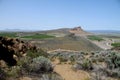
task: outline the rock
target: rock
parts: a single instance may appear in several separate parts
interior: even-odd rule
[[[13,66],[17,64],[17,60],[19,60],[19,58],[25,56],[28,49],[36,50],[37,48],[36,47],[31,45],[32,44],[26,43],[25,42],[15,38],[1,37],[0,38],[0,53],[1,51],[0,56],[0,60],[4,60],[9,66]]]
[[[83,36],[90,35],[92,34],[82,29],[81,26],[79,26],[74,28],[70,30],[69,31],[69,32],[75,34],[77,36]]]

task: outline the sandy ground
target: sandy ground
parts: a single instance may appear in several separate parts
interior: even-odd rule
[[[69,64],[58,64],[57,62],[53,62],[54,66],[55,64],[54,71],[56,72],[62,76],[64,80],[88,80],[89,78],[89,74],[87,72],[80,70],[78,70],[76,71],[71,68],[73,66]]]
[[[56,72],[62,76],[64,80],[85,80],[89,79],[88,75],[89,77],[88,73],[87,73],[83,71],[82,71],[78,70],[80,71],[75,71],[71,69],[71,65],[66,64],[62,64],[60,65],[56,65],[55,70]]]

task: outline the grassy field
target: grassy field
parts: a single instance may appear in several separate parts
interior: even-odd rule
[[[99,41],[105,40],[103,38],[98,36],[92,35],[91,35],[87,37],[89,38],[87,39]]]
[[[24,36],[20,38],[24,38],[37,39],[41,39],[50,38],[54,38],[54,36],[43,34],[33,34],[35,35]]]
[[[0,36],[9,37],[13,37],[11,38],[17,37],[17,33],[13,32],[10,33],[6,32],[2,32],[1,34],[0,32]]]
[[[1,32],[0,35],[1,36],[14,38],[18,38],[17,37],[25,39],[43,39],[50,38],[54,38],[55,36],[44,34],[35,34],[35,33],[27,35],[17,36],[20,34],[16,32]]]
[[[120,42],[117,42],[115,43],[110,44],[114,47],[120,47]]]

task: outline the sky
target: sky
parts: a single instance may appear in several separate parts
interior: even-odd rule
[[[61,28],[71,28],[79,26],[86,30],[120,30],[120,0],[0,0],[0,30],[9,29],[14,29],[33,30],[45,30]]]

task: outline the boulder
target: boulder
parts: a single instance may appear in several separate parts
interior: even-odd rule
[[[35,50],[36,48],[37,47],[33,46],[32,45],[21,40],[15,38],[1,37],[0,38],[0,60],[4,60],[9,66],[13,66],[17,64],[17,60],[21,57],[25,56],[28,49],[32,49]]]

